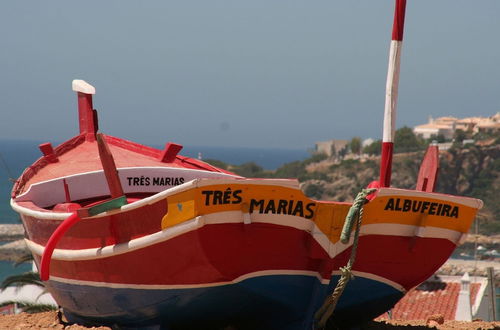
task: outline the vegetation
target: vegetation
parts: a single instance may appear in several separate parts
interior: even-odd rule
[[[349,144],[351,152],[355,154],[360,154],[362,146],[362,141],[360,137],[354,137],[350,142],[350,144]]]
[[[5,301],[0,304],[0,307],[8,306],[13,304],[24,312],[29,313],[37,313],[57,310],[57,306],[55,306],[51,304],[45,304],[36,302],[22,301],[17,301],[12,300],[14,301]]]
[[[302,181],[315,179],[320,180],[328,180],[328,176],[326,174],[317,172],[310,172],[306,171],[306,166],[313,163],[318,163],[328,158],[325,154],[320,153],[318,154],[314,154],[309,158],[302,161],[296,161],[289,163],[283,165],[274,171],[265,170],[264,168],[253,162],[249,162],[238,165],[232,165],[216,160],[204,160],[207,162],[222,169],[226,169],[244,177],[255,178],[296,178]]]
[[[461,143],[466,139],[468,139],[469,138],[467,134],[463,130],[459,129],[457,129],[454,134],[454,138],[453,138],[456,142]]]
[[[2,282],[0,286],[0,290],[4,290],[8,287],[14,287],[19,288],[26,285],[35,285],[40,287],[44,287],[44,285],[40,278],[38,273],[32,272],[28,272],[17,275],[13,275],[8,277]]]
[[[311,183],[305,187],[304,192],[306,195],[307,196],[314,199],[320,199],[323,195],[325,191],[324,186],[320,184],[316,183]]]
[[[405,126],[405,127],[399,129],[395,132],[394,145],[394,153],[412,152],[421,150],[425,149],[426,145],[425,141],[417,137],[413,132],[411,128]]]
[[[262,167],[253,162],[249,162],[243,164],[239,166],[233,166],[229,168],[229,169],[242,176],[249,177],[266,177],[267,175]]]
[[[218,168],[226,170],[228,169],[228,164],[225,163],[219,160],[213,159],[206,159],[205,162],[210,164]]]
[[[500,144],[500,134],[497,132],[479,132],[475,134],[471,137],[476,141],[487,140],[492,140],[496,141],[493,143],[498,144]]]
[[[57,307],[53,305],[48,304],[44,304],[34,303],[22,301],[6,301],[2,303],[1,302],[0,307],[7,306],[14,304],[24,312],[29,313],[38,313],[57,310]]]
[[[37,298],[36,301],[42,295],[46,293],[45,286],[43,282],[40,278],[38,273],[32,272],[31,271],[16,275],[10,276],[4,279],[0,286],[0,291],[4,290],[9,287],[14,287],[18,289],[26,285],[34,285],[45,289],[42,292]],[[16,301],[6,301],[0,305],[0,307],[15,304],[25,312],[30,313],[35,313],[49,311],[54,310],[58,310],[56,306],[48,304],[41,304],[36,302]],[[23,262],[32,261],[33,259],[32,254],[26,254],[26,255],[18,259],[15,265],[17,266]]]
[[[363,148],[363,153],[370,155],[380,155],[382,146],[382,140],[378,140]]]

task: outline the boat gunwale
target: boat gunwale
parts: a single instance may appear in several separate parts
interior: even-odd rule
[[[228,179],[197,178],[177,186],[164,190],[153,195],[125,205],[118,209],[107,211],[88,218],[98,218],[113,215],[131,210],[154,203],[161,199],[187,190],[193,188],[203,187],[208,185],[221,184],[243,184],[276,185],[296,189],[303,193],[299,188],[297,179],[268,179],[238,178],[236,177]],[[406,189],[381,187],[375,192],[376,197],[391,196],[426,197],[434,197],[441,200],[453,202],[477,209],[482,209],[483,203],[481,200],[469,197],[451,195],[433,192],[428,192]],[[39,211],[18,205],[14,199],[11,199],[11,206],[16,212],[37,218],[47,220],[64,220],[73,213],[64,213],[49,211]],[[321,200],[316,202],[324,203]]]
[[[59,157],[81,145],[86,142],[86,132],[73,137],[54,148],[54,155],[47,156],[43,155],[26,168],[15,182],[11,192],[11,198],[15,198],[22,193],[27,183],[42,169],[52,163],[48,158],[54,156]],[[148,146],[125,139],[105,134],[103,134],[107,142],[114,146],[152,158],[157,159],[161,156],[162,150]],[[186,156],[176,155],[174,160],[169,163],[180,163],[180,168],[187,168],[182,165],[185,163],[198,169],[203,170],[234,175],[234,173],[221,169],[209,164]]]
[[[183,174],[188,174],[191,172],[199,173],[203,175],[202,173],[211,173],[207,178],[210,179],[210,176],[215,174],[218,176],[234,178],[245,178],[234,174],[215,172],[206,171],[199,169],[179,167],[153,166],[132,166],[130,167],[123,167],[117,168],[120,174],[130,171],[141,170],[156,171],[154,170],[163,171],[174,171],[185,172]],[[46,184],[50,184],[64,181],[66,179],[76,179],[88,176],[92,176],[98,174],[102,174],[102,181],[105,182],[105,171],[101,169],[100,170],[96,170],[68,175],[54,178],[34,183],[21,194],[12,199],[18,202],[25,202],[30,200],[26,199],[34,187],[41,187]],[[153,195],[172,188],[175,186],[159,191],[128,191],[125,193],[149,193]],[[107,196],[108,192],[104,192],[101,194],[87,197],[82,199],[94,198]],[[37,205],[37,203],[31,200],[35,206],[45,209],[45,207]],[[43,213],[50,212],[50,210],[47,210]],[[198,177],[196,177],[191,180],[197,179]]]
[[[47,156],[43,155],[25,169],[19,177],[15,182],[12,189],[11,194],[11,198],[17,197],[23,190],[27,182],[31,179],[43,168],[50,164]],[[55,148],[54,149],[54,154],[57,156],[61,156],[69,151],[74,149],[79,145],[85,142],[85,135],[86,134],[82,133],[62,143]]]

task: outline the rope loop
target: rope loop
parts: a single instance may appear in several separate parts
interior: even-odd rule
[[[355,278],[351,270],[351,267],[346,266],[344,267],[340,267],[339,269],[341,273],[341,276],[347,280],[345,281],[348,281]]]
[[[363,215],[363,206],[368,201],[366,197],[376,191],[378,189],[372,188],[368,188],[362,190],[356,197],[352,205],[347,214],[341,236],[341,243],[346,244],[349,242],[353,225],[356,223],[356,227],[352,247],[350,258],[346,266],[339,268],[341,276],[332,294],[327,296],[323,304],[315,315],[315,329],[324,329],[328,320],[331,316],[349,280],[354,279],[354,276],[352,272],[352,267],[355,261],[361,223]]]
[[[359,220],[360,216],[362,217],[363,207],[367,200],[366,197],[378,189],[372,188],[367,188],[359,192],[356,197],[351,207],[350,208],[346,217],[341,235],[341,243],[346,244],[349,242],[352,230],[355,220]]]

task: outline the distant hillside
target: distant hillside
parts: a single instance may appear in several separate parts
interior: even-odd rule
[[[487,235],[500,234],[500,145],[485,147],[471,145],[463,148],[454,148],[440,153],[440,169],[436,191],[448,194],[475,197],[483,200],[484,206],[477,216],[480,232]],[[344,201],[351,201],[359,190],[378,177],[379,169],[379,157],[365,161],[355,160],[343,160],[340,164],[328,165],[328,159],[316,164],[311,164],[306,168],[311,172],[323,173],[327,175],[327,180],[304,180],[302,184],[303,190],[311,197],[321,199]],[[392,181],[392,186],[411,189],[415,188],[420,165],[424,151],[410,153],[394,154]]]
[[[479,233],[487,235],[500,234],[500,144],[482,147],[474,145],[455,147],[440,153],[440,169],[436,192],[458,195],[475,197],[483,200],[485,204],[475,220],[479,222]],[[379,176],[379,156],[374,156],[362,160],[358,159],[343,160],[339,162],[320,154],[303,161],[298,161],[286,164],[274,171],[263,170],[260,166],[254,163],[248,163],[238,166],[233,166],[214,161],[214,165],[223,167],[247,177],[265,177],[298,178],[301,183],[302,190],[311,198],[324,200],[347,201],[352,201],[358,192]],[[425,151],[412,152],[395,154],[393,163],[392,186],[402,188],[415,188],[418,172]]]

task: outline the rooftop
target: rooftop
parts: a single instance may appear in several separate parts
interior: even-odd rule
[[[436,277],[435,277],[410,290],[393,308],[391,318],[405,320],[424,320],[433,315],[438,314],[443,315],[445,320],[454,320],[456,311],[461,284],[459,280],[461,277],[450,276]],[[470,287],[471,305],[474,305],[481,287],[481,282],[471,282]],[[377,319],[389,319],[389,313],[384,313]]]

